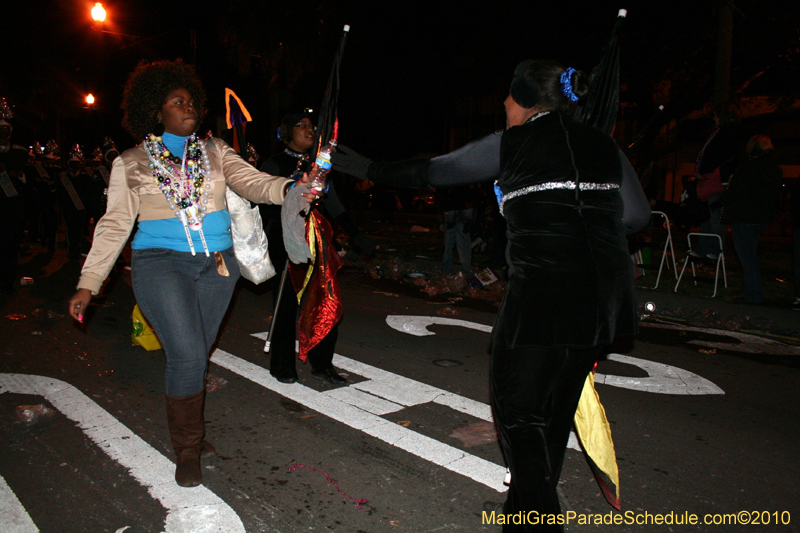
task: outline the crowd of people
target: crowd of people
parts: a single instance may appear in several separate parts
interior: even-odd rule
[[[2,190],[0,197],[0,222],[4,228],[0,235],[0,293],[12,292],[18,279],[18,265],[23,236],[31,243],[41,244],[51,255],[55,251],[59,226],[62,220],[65,226],[69,260],[78,260],[88,252],[90,224],[98,222],[105,212],[111,165],[119,153],[113,140],[107,137],[88,155],[80,144],[73,144],[65,154],[55,140],[49,140],[43,145],[37,141],[26,147],[13,143],[13,113],[4,101],[0,111],[0,183]]]
[[[728,255],[727,236],[730,227],[734,249],[742,270],[742,294],[730,300],[761,305],[764,301],[764,286],[757,251],[759,238],[775,217],[783,185],[783,172],[773,156],[774,148],[771,138],[762,134],[755,134],[745,141],[740,124],[727,106],[723,106],[714,113],[715,128],[699,153],[694,176],[687,181],[683,199],[694,202],[699,231],[705,235],[699,237],[688,253],[694,261],[710,260],[715,262],[721,253]],[[793,310],[800,310],[800,282],[796,282],[796,298],[792,305]],[[796,221],[799,214],[793,213]]]

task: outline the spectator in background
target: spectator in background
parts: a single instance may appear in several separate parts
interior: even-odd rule
[[[743,151],[743,141],[735,114],[726,104],[715,110],[714,117],[716,128],[704,145],[698,156],[695,176],[699,181],[710,175],[719,167],[721,183],[726,184],[737,166]],[[700,232],[719,235],[724,247],[726,239],[726,225],[721,222],[721,193],[710,197],[707,201],[710,212],[710,219],[700,224]],[[705,257],[716,260],[718,254],[725,250],[720,250],[719,241],[712,237],[700,237],[690,254],[695,257]]]
[[[473,223],[474,217],[473,205],[469,186],[461,186],[448,189],[444,199],[443,214],[445,230],[444,241],[444,249],[441,268],[443,274],[453,274],[453,248],[457,250],[460,263],[460,270],[466,278],[472,278],[471,261],[472,255],[470,229]]]
[[[760,235],[773,220],[781,188],[782,170],[772,156],[773,145],[769,137],[762,135],[755,135],[748,141],[746,150],[747,158],[736,170],[730,181],[728,189],[721,198],[724,208],[722,223],[731,225],[735,250],[742,266],[743,276],[743,297],[746,302],[757,304],[763,303],[763,283],[757,253],[757,246]]]
[[[25,212],[24,197],[25,181],[23,169],[28,159],[28,150],[11,142],[13,127],[10,121],[14,116],[3,98],[0,102],[0,294],[12,292],[17,276],[21,241],[24,229]]]
[[[795,184],[791,192],[790,205],[790,209],[793,220],[794,235],[793,236],[793,273],[795,289],[795,299],[791,306],[794,311],[800,311],[800,178],[795,180]]]

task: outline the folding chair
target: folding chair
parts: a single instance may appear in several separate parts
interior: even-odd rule
[[[691,240],[692,236],[716,238],[719,242],[720,248],[720,252],[716,260],[716,269],[714,285],[714,292],[710,298],[716,297],[720,266],[721,264],[724,282],[724,287],[727,288],[727,280],[724,255],[723,251],[723,242],[721,237],[717,234],[703,233],[688,233],[687,238],[689,249],[687,252],[682,269],[675,286],[674,292],[677,292],[683,275],[685,271],[687,264],[691,262],[692,266],[693,279],[696,275],[695,262],[706,263],[710,260],[706,258],[697,258],[691,255],[692,249],[692,244]],[[696,279],[693,280],[696,286]]]
[[[667,231],[667,237],[662,252],[662,256],[654,289],[658,287],[664,266],[666,261],[667,270],[669,270],[669,264],[667,261],[667,250],[669,250],[673,265],[672,269],[677,280],[678,275],[671,232],[670,221],[666,213],[659,211],[652,211],[652,216],[659,216],[663,217],[665,227]]]

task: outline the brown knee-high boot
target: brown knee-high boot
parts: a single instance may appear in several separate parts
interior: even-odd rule
[[[204,426],[203,414],[205,392],[204,390],[196,394],[179,398],[166,396],[166,404],[169,429],[173,447],[177,457],[175,479],[177,484],[184,487],[191,487],[199,485],[202,481],[199,459],[203,448]]]

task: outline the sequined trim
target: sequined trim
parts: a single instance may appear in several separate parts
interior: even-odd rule
[[[549,190],[575,190],[577,185],[574,181],[547,182],[529,186],[516,190],[504,195],[500,203],[500,213],[504,215],[504,205],[508,200],[531,193]],[[601,183],[583,182],[579,184],[580,191],[617,190],[621,187],[618,184],[608,183]]]
[[[307,153],[303,153],[297,152],[287,147],[284,151],[287,154],[292,157],[297,159],[301,159],[305,157]]]

